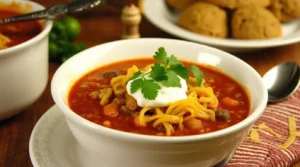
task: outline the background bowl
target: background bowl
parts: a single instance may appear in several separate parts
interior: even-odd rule
[[[124,40],[100,45],[86,50],[76,55],[67,61],[56,71],[51,84],[51,91],[55,102],[65,115],[68,124],[74,136],[80,145],[89,152],[91,156],[96,156],[99,163],[104,166],[115,167],[130,167],[134,166],[157,167],[177,167],[181,166],[190,167],[200,167],[212,166],[228,156],[232,153],[247,134],[250,127],[260,116],[263,112],[267,103],[267,92],[263,85],[262,80],[258,73],[246,63],[231,55],[222,51],[202,45],[178,40],[160,39],[136,39],[134,40]],[[182,60],[194,61],[196,63],[209,64],[218,68],[235,79],[247,88],[251,96],[251,113],[246,119],[239,123],[223,130],[205,134],[191,136],[177,137],[165,137],[142,135],[129,133],[111,129],[95,124],[81,117],[68,108],[67,99],[67,95],[72,84],[81,76],[97,67],[120,60],[141,57],[152,57],[157,48],[163,46],[169,54],[173,54]]]
[[[10,117],[22,111],[38,99],[44,90],[48,80],[48,35],[52,27],[52,21],[48,21],[46,22],[41,22],[43,25],[43,30],[38,35],[27,41],[18,45],[2,50],[0,50],[0,116],[0,120]],[[12,9],[8,6],[13,6],[12,11],[23,13],[44,9],[44,7],[32,1],[16,0],[4,0],[0,2],[0,9]]]

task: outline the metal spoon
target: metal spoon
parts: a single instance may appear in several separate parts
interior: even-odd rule
[[[73,13],[81,11],[87,9],[95,7],[101,4],[101,0],[75,0],[77,1],[72,1],[71,3],[55,5],[44,10],[42,10],[35,12],[9,18],[7,18],[0,20],[0,24],[3,24],[15,22],[32,20],[41,19],[53,19],[59,16],[69,13]]]
[[[266,87],[268,91],[268,102],[279,102],[285,99],[296,91],[300,84],[300,67],[295,63],[291,62],[287,62],[278,65],[269,70],[263,77],[263,80]]]

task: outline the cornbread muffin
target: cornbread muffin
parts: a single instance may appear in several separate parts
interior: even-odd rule
[[[246,8],[241,8],[234,12],[231,24],[232,24],[232,34],[234,38],[241,39],[265,39],[279,37],[282,35],[282,31],[280,21],[268,10],[262,7],[244,7]]]
[[[236,7],[238,8],[251,6],[266,7],[270,5],[270,0],[236,0]]]
[[[270,0],[204,0],[207,2],[212,3],[218,6],[231,9],[234,9],[242,7],[251,6],[255,6],[266,7],[270,5]]]
[[[182,11],[188,7],[197,0],[168,0],[166,1],[168,4],[169,5],[180,11]]]
[[[300,0],[272,0],[271,5],[269,8],[279,20],[285,22],[285,21],[289,21],[293,19],[298,18],[300,17]]]
[[[202,1],[206,1],[206,2],[214,4],[221,7],[232,9],[236,8],[236,0],[204,0]]]
[[[178,25],[190,31],[204,35],[209,36],[222,38],[226,38],[228,34],[227,21],[227,15],[226,11],[213,4],[202,2],[197,2],[192,5],[182,12],[180,16],[179,15]]]

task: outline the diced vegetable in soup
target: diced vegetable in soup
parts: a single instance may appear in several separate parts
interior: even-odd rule
[[[34,37],[42,31],[42,28],[40,24],[36,21],[25,21],[27,22],[22,22],[6,24],[0,25],[0,50],[3,49],[17,45],[26,41]],[[20,15],[22,13],[18,13],[9,11],[0,10],[0,19],[16,16],[16,15]]]
[[[203,134],[223,129],[238,123],[243,120],[248,116],[250,108],[250,104],[248,95],[243,87],[234,80],[221,72],[211,67],[202,65],[196,65],[189,62],[179,61],[174,56],[168,57],[163,48],[160,48],[156,53],[153,59],[149,58],[126,60],[106,65],[94,70],[83,76],[71,87],[68,97],[69,107],[76,113],[82,117],[95,123],[106,127],[132,133],[163,136],[179,136]]]

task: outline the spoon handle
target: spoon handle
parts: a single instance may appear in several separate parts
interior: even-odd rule
[[[0,20],[0,24],[12,23],[13,22],[26,21],[38,19],[52,19],[56,17],[57,16],[65,14],[67,11],[67,7],[68,6],[64,5],[59,4],[61,5],[56,5],[44,10],[39,11],[31,13],[18,16],[7,18]]]
[[[0,24],[3,24],[15,22],[32,20],[41,19],[53,19],[59,16],[63,15],[67,13],[72,13],[82,11],[82,10],[92,8],[99,5],[101,2],[101,0],[78,0],[76,1],[72,1],[71,3],[65,4],[61,4],[55,5],[44,10],[40,10],[40,11],[30,13],[18,16],[7,18],[0,20]]]

